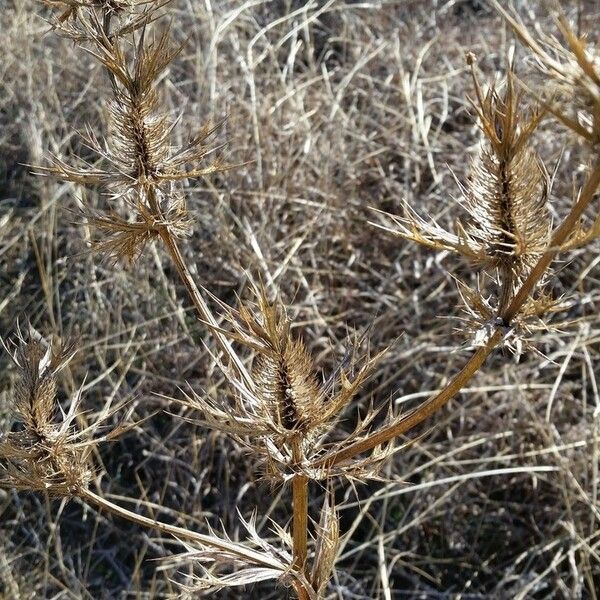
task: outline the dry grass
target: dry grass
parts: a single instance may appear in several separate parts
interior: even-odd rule
[[[180,244],[182,264],[226,306],[253,299],[251,281],[261,279],[268,295],[278,292],[287,305],[292,331],[284,331],[283,356],[300,354],[319,383],[368,350],[372,357],[391,345],[361,388],[359,407],[364,417],[372,401],[405,413],[445,387],[473,353],[464,336],[462,296],[481,285],[490,295],[502,280],[494,263],[484,278],[448,252],[453,248],[422,249],[368,224],[389,224],[369,208],[401,216],[406,203],[450,232],[464,213],[456,201],[481,148],[469,95],[478,103],[464,52],[476,54],[482,83],[504,73],[513,50],[516,75],[545,99],[549,65],[540,73],[524,48],[494,9],[482,2],[197,2],[178,0],[169,7],[172,40],[184,48],[158,79],[156,100],[176,122],[172,143],[183,145],[199,125],[227,118],[210,147],[229,142],[223,161],[242,167],[182,183],[194,233]],[[128,269],[85,251],[98,232],[81,215],[82,207],[95,218],[106,203],[98,188],[33,175],[24,164],[48,166],[51,154],[67,166],[78,156],[97,168],[95,153],[74,132],[88,127],[100,139],[107,131],[111,84],[96,60],[49,31],[39,16],[51,14],[32,0],[14,0],[0,16],[4,37],[0,126],[0,336],[11,337],[17,320],[27,321],[46,338],[75,338],[79,351],[56,375],[63,404],[83,385],[79,429],[105,419],[97,438],[119,427],[124,414],[134,426],[114,441],[94,449],[91,493],[130,511],[166,522],[165,534],[224,529],[236,544],[220,551],[234,553],[252,535],[279,549],[283,535],[270,520],[286,526],[292,518],[288,489],[259,479],[278,465],[257,469],[256,455],[227,435],[208,429],[181,399],[197,396],[213,410],[232,390],[212,356],[227,346],[195,318],[166,247],[145,236],[146,247]],[[498,350],[452,402],[404,440],[413,442],[382,464],[383,480],[353,485],[337,479],[330,494],[320,483],[310,487],[310,514],[314,519],[335,498],[341,533],[333,577],[325,593],[332,598],[595,598],[600,576],[598,475],[600,400],[597,383],[599,336],[598,242],[593,240],[592,213],[545,285],[545,291],[560,302],[560,310],[526,333],[532,348]],[[114,517],[78,500],[58,500],[0,489],[0,594],[7,598],[176,598],[203,573],[194,563],[195,540],[185,549],[170,536]],[[557,226],[584,185],[594,151],[548,117],[528,140],[555,179],[550,193],[549,214]],[[22,439],[10,408],[19,376],[6,353],[1,356],[0,424]],[[524,1],[518,7],[535,44],[540,32],[561,34],[542,3]],[[286,597],[292,590],[267,582],[215,593],[222,598]],[[565,15],[593,38],[599,21],[594,2],[571,2]],[[556,113],[578,82],[576,64],[558,56],[564,66]],[[250,315],[231,315],[244,341],[260,353]],[[272,416],[274,432],[286,443],[292,413]],[[501,241],[499,254],[518,256],[514,233]],[[336,434],[354,429],[355,411],[347,410]],[[103,248],[137,257],[142,244]],[[576,96],[581,111],[591,108],[585,87]],[[38,462],[53,486],[58,467]],[[319,425],[319,403],[301,429]],[[332,511],[324,510],[323,530],[334,531]],[[490,95],[478,107],[486,115],[497,101]],[[223,312],[218,300],[209,299],[211,314]],[[582,141],[595,124],[583,120]],[[302,379],[314,400],[313,379]],[[328,574],[309,572],[315,583]],[[245,530],[236,511],[251,525]]]

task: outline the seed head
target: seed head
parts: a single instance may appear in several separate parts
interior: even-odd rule
[[[395,227],[383,227],[402,237],[435,249],[457,253],[486,274],[492,288],[492,302],[485,297],[489,294],[483,289],[472,290],[461,283],[459,288],[470,315],[469,320],[474,317],[477,331],[491,322],[499,315],[549,244],[551,226],[547,202],[549,191],[549,177],[531,142],[531,137],[541,120],[542,112],[523,106],[523,95],[516,90],[514,76],[511,67],[503,84],[493,83],[484,93],[475,72],[475,59],[469,58],[475,89],[475,99],[471,102],[477,115],[481,136],[479,151],[472,164],[468,181],[461,186],[462,204],[467,213],[467,218],[456,222],[454,232],[449,232],[436,223],[423,218],[406,204],[404,217],[392,217]],[[520,318],[538,316],[542,307],[547,308],[547,297],[542,303],[541,283],[535,297],[521,308]]]
[[[541,115],[539,111],[528,111],[522,105],[522,95],[515,90],[513,73],[509,71],[502,93],[494,84],[484,96],[473,68],[473,73],[477,98],[473,105],[479,117],[479,124],[483,137],[478,155],[473,164],[469,183],[463,190],[469,219],[463,230],[467,239],[471,241],[476,258],[485,268],[511,271],[517,281],[524,277],[548,244],[550,228],[549,214],[546,206],[549,184],[546,170],[530,143],[530,136],[540,123]]]
[[[245,306],[240,306],[238,333],[251,332],[252,339],[247,340],[256,348],[260,348],[252,370],[252,376],[256,385],[256,394],[262,405],[269,413],[270,418],[281,430],[283,437],[287,436],[284,432],[300,432],[305,433],[315,428],[322,417],[324,395],[316,380],[314,366],[311,358],[303,342],[292,335],[290,329],[291,324],[281,304],[270,304],[263,293],[258,298],[258,309],[262,318],[258,321]]]
[[[528,27],[524,24],[516,13],[505,8],[496,0],[492,0],[496,9],[509,22],[518,38],[532,53],[539,71],[544,79],[541,93],[533,92],[550,112],[569,128],[592,145],[600,142],[600,54],[597,47],[576,35],[565,16],[561,14],[555,19],[563,41],[549,35],[544,35],[537,39],[532,36]]]
[[[0,436],[0,484],[23,489],[45,491],[57,495],[72,495],[88,483],[91,474],[87,465],[89,450],[75,447],[76,437],[71,427],[79,400],[79,394],[73,399],[71,408],[67,416],[59,407],[56,395],[56,374],[67,365],[74,353],[72,346],[56,344],[46,344],[34,330],[30,329],[27,340],[20,333],[13,344],[4,344],[18,370],[18,377],[14,392],[13,412],[16,422],[20,424],[18,429]]]
[[[98,441],[112,439],[121,433],[126,427],[120,426],[99,437],[94,435],[103,421],[110,414],[105,414],[81,431],[76,424],[81,397],[80,390],[71,398],[68,410],[63,410],[57,398],[57,374],[64,369],[75,354],[72,344],[63,344],[58,341],[46,342],[34,329],[30,328],[25,336],[19,331],[14,341],[2,342],[17,370],[17,380],[14,388],[12,410],[14,421],[12,430],[0,435],[0,486],[36,491],[44,491],[53,495],[67,497],[75,495],[86,487],[92,475],[90,456]]]
[[[88,129],[84,139],[86,145],[96,152],[100,159],[97,168],[81,161],[72,165],[56,157],[53,167],[39,169],[61,179],[85,186],[98,186],[106,192],[108,208],[102,211],[84,209],[83,214],[102,236],[91,246],[113,259],[124,259],[131,264],[150,240],[165,234],[174,239],[190,235],[192,222],[186,208],[185,199],[177,183],[184,179],[202,177],[227,168],[217,157],[205,167],[197,167],[216,149],[206,144],[206,140],[215,132],[218,126],[207,125],[199,130],[184,145],[174,146],[170,138],[175,123],[168,115],[160,111],[158,82],[180,49],[171,47],[168,30],[149,42],[147,30],[132,35],[133,47],[115,35],[109,36],[101,22],[88,12],[89,19],[83,21],[87,33],[85,49],[103,65],[112,83],[113,95],[108,111],[109,121],[106,139],[100,139]]]
[[[231,326],[229,330],[218,330],[256,353],[251,373],[253,389],[236,380],[225,370],[236,391],[233,403],[217,402],[194,393],[186,401],[203,414],[202,423],[229,433],[262,459],[268,476],[276,480],[285,479],[300,468],[310,477],[318,479],[330,476],[331,472],[311,468],[311,463],[323,454],[346,442],[328,442],[328,438],[342,413],[356,395],[368,377],[378,357],[365,360],[360,368],[353,364],[341,365],[330,385],[321,385],[317,379],[315,365],[304,343],[293,334],[291,323],[280,301],[269,302],[264,289],[255,290],[256,306],[241,304],[237,311],[222,305]],[[356,438],[373,420],[377,412],[373,409],[350,436]],[[361,477],[366,477],[379,460],[360,461]],[[302,454],[305,458],[304,464],[298,465],[294,457],[294,443],[302,445]],[[334,474],[352,474],[357,464],[346,465]]]

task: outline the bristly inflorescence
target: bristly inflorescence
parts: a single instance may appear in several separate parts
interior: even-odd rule
[[[596,45],[583,37],[578,36],[564,15],[560,14],[556,19],[563,41],[547,34],[541,34],[537,40],[515,12],[509,11],[497,2],[493,0],[496,9],[506,18],[521,41],[531,52],[543,81],[542,89],[534,91],[529,90],[557,119],[582,139],[596,152],[600,137],[600,51]],[[561,250],[569,250],[589,244],[600,236],[600,216],[597,216],[590,227],[580,223],[565,242],[560,245]]]
[[[378,412],[373,409],[343,441],[331,442],[328,438],[343,412],[355,397],[369,376],[379,356],[365,359],[360,366],[355,364],[339,368],[335,385],[325,386],[318,381],[314,363],[303,342],[295,337],[291,329],[291,323],[280,301],[270,302],[264,290],[256,290],[257,303],[254,310],[243,304],[236,310],[222,305],[231,326],[230,330],[219,330],[231,339],[256,352],[251,373],[253,388],[237,380],[226,370],[235,390],[233,402],[219,401],[193,393],[186,401],[202,413],[202,423],[230,434],[263,460],[268,478],[276,480],[285,480],[300,468],[310,479],[319,479],[334,474],[343,474],[367,477],[373,474],[390,449],[383,450],[363,460],[337,467],[335,473],[311,467],[312,463],[326,454],[354,441],[367,430]],[[293,447],[297,443],[302,445],[303,465],[296,464]]]
[[[72,495],[87,484],[91,476],[88,460],[90,447],[80,443],[80,435],[73,427],[79,404],[79,393],[72,400],[70,410],[66,415],[60,407],[57,400],[56,374],[71,361],[74,352],[71,346],[47,344],[31,329],[27,339],[20,334],[14,343],[4,343],[18,372],[18,378],[15,386],[12,409],[17,429],[0,436],[0,485],[8,485],[21,489],[45,491],[55,495]]]
[[[14,388],[11,406],[14,424],[10,432],[0,433],[0,487],[5,486],[34,491],[44,491],[55,496],[69,497],[77,495],[86,488],[93,474],[91,454],[99,442],[112,440],[128,428],[123,423],[100,434],[99,430],[112,412],[107,411],[82,428],[80,419],[81,390],[76,391],[69,400],[68,410],[64,410],[57,396],[57,376],[69,363],[75,354],[75,347],[69,343],[63,343],[58,340],[48,342],[30,326],[26,334],[18,331],[14,339],[1,342],[16,368],[17,376]]]
[[[75,353],[73,345],[47,341],[31,327],[26,334],[18,333],[12,341],[0,341],[9,354],[17,370],[11,406],[14,421],[10,431],[0,434],[0,487],[48,493],[51,497],[70,498],[75,497],[111,510],[129,519],[176,535],[184,540],[190,541],[188,558],[227,568],[235,566],[237,573],[235,577],[210,573],[198,583],[198,587],[216,589],[230,585],[241,585],[252,580],[277,579],[288,586],[304,576],[294,568],[292,558],[287,550],[276,548],[257,534],[253,519],[249,522],[242,520],[250,535],[246,544],[233,542],[226,536],[217,535],[209,528],[208,534],[198,533],[150,519],[122,508],[98,496],[88,488],[94,473],[92,454],[100,442],[112,440],[137,423],[124,424],[124,418],[119,425],[98,435],[103,423],[115,411],[104,410],[87,426],[80,410],[81,390],[77,391],[70,400],[68,410],[64,411],[57,397],[57,376],[68,364]],[[335,532],[335,526],[331,525],[330,538]]]
[[[465,238],[472,241],[471,250],[475,250],[474,258],[486,268],[511,272],[518,282],[526,275],[548,244],[550,225],[547,202],[549,184],[546,170],[529,141],[541,118],[540,111],[528,111],[523,106],[521,94],[515,90],[513,74],[509,70],[503,92],[492,84],[485,96],[475,75],[474,79],[477,101],[472,103],[477,113],[483,138],[480,150],[472,166],[471,178],[463,191],[470,218],[464,228]],[[467,58],[473,67],[473,56]]]
[[[76,10],[68,19],[55,21],[55,26],[66,35],[78,41],[105,69],[112,85],[113,97],[109,105],[109,121],[106,139],[100,139],[88,129],[83,141],[96,152],[99,159],[96,166],[80,161],[72,164],[56,157],[54,167],[41,169],[62,179],[86,186],[98,186],[108,193],[108,208],[102,211],[87,209],[83,213],[101,235],[94,243],[95,249],[115,259],[122,258],[131,263],[136,259],[148,241],[163,235],[175,239],[190,235],[192,223],[179,182],[184,179],[202,177],[227,168],[218,157],[201,169],[197,165],[217,150],[205,144],[217,127],[207,125],[190,137],[187,143],[177,146],[170,143],[174,120],[160,109],[158,83],[180,49],[171,46],[168,31],[154,35],[148,32],[147,25],[159,7],[166,3],[131,2],[115,3],[86,2],[76,4]]]
[[[482,136],[479,150],[471,166],[470,177],[465,185],[461,185],[462,204],[468,215],[464,221],[457,220],[454,232],[449,232],[439,225],[420,216],[409,206],[405,204],[405,215],[401,217],[387,215],[394,222],[394,228],[384,227],[397,235],[433,249],[450,251],[459,254],[476,267],[483,270],[492,281],[491,301],[484,297],[488,294],[481,289],[472,290],[462,282],[458,285],[470,316],[467,320],[471,330],[477,331],[495,318],[500,318],[519,285],[527,276],[533,266],[548,247],[551,225],[547,203],[549,191],[549,175],[533,147],[531,137],[541,120],[542,112],[524,107],[522,93],[516,90],[512,68],[508,73],[503,85],[494,82],[485,93],[481,87],[474,71],[474,56],[469,54],[466,59],[472,70],[476,96],[472,102]],[[524,306],[515,321],[522,325],[549,309],[549,300],[539,288],[537,295]]]
[[[555,18],[564,42],[549,34],[541,34],[538,40],[531,33],[531,29],[524,24],[515,12],[508,10],[496,0],[492,0],[496,10],[503,15],[523,44],[531,50],[535,63],[543,78],[542,93],[533,92],[547,109],[565,125],[592,145],[600,143],[600,53],[595,45],[577,35],[563,14]]]
[[[271,305],[262,296],[259,300],[259,309],[263,318],[262,323],[257,321],[246,307],[241,306],[239,312],[240,323],[252,337],[245,340],[247,344],[252,344],[258,352],[252,374],[256,387],[256,393],[261,405],[265,409],[275,426],[280,429],[282,438],[289,434],[309,432],[318,426],[324,410],[324,394],[316,379],[316,375],[312,359],[302,341],[294,338],[290,331],[290,322],[279,304]],[[243,340],[243,329],[238,326],[238,333]]]

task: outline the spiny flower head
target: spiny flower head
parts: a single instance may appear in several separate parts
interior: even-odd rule
[[[31,328],[27,339],[19,333],[16,342],[4,345],[18,371],[18,379],[15,387],[12,407],[15,420],[21,425],[18,429],[0,436],[0,484],[21,489],[45,491],[58,495],[73,495],[90,480],[91,473],[88,467],[89,448],[75,446],[79,437],[72,427],[79,401],[79,394],[74,397],[68,415],[61,411],[57,401],[56,374],[67,365],[74,353],[71,346],[48,345]]]
[[[531,138],[541,119],[541,112],[523,107],[523,95],[515,89],[514,75],[510,69],[503,85],[493,83],[485,93],[482,89],[474,70],[474,56],[469,54],[466,61],[471,66],[476,95],[472,103],[478,118],[478,124],[482,135],[479,150],[473,162],[468,182],[461,186],[462,204],[468,215],[464,221],[456,220],[455,232],[449,232],[436,223],[420,216],[407,204],[404,217],[390,216],[395,226],[384,228],[402,237],[434,249],[450,251],[461,255],[487,274],[486,280],[491,282],[493,301],[490,305],[483,290],[471,290],[462,283],[459,289],[471,316],[477,315],[480,328],[489,323],[501,313],[520,284],[548,246],[551,226],[547,202],[549,190],[549,178],[543,164],[532,147]],[[521,308],[520,317],[526,319],[539,314],[542,305],[533,298]]]
[[[48,345],[44,346],[41,340],[34,330],[30,328],[28,341],[24,340],[23,336],[19,333],[18,344],[10,354],[15,366],[19,369],[20,375],[15,386],[13,410],[15,417],[23,423],[25,427],[42,438],[51,428],[50,424],[56,408],[56,374],[67,365],[73,355],[72,349],[68,346],[64,347]]]
[[[61,179],[85,186],[98,186],[107,192],[108,210],[84,209],[84,216],[103,235],[92,247],[115,259],[123,258],[131,264],[149,241],[163,234],[174,239],[190,235],[192,223],[186,208],[185,198],[179,187],[180,180],[202,177],[227,168],[217,157],[204,168],[197,165],[217,150],[205,143],[219,126],[207,125],[196,132],[183,145],[172,145],[171,136],[175,121],[160,109],[158,84],[163,74],[180,50],[171,46],[168,30],[150,40],[145,27],[125,41],[96,16],[92,9],[87,9],[87,19],[78,21],[85,32],[85,48],[105,68],[112,85],[113,97],[108,110],[109,121],[106,139],[100,139],[88,129],[83,141],[99,156],[98,167],[82,161],[71,164],[56,157],[53,167],[40,169]]]
[[[522,107],[522,95],[515,90],[513,74],[509,69],[503,92],[493,84],[484,96],[474,71],[473,75],[477,99],[473,104],[483,136],[480,150],[473,164],[468,185],[464,189],[465,205],[471,217],[463,229],[467,239],[476,242],[472,249],[484,267],[511,271],[517,280],[521,280],[548,245],[550,222],[546,204],[548,195],[548,177],[543,164],[533,149],[529,139],[541,120],[540,111],[528,111]],[[468,57],[473,69],[472,57]]]
[[[305,433],[315,428],[322,418],[324,406],[324,394],[316,379],[315,369],[311,357],[302,341],[293,337],[290,330],[290,322],[281,305],[268,303],[265,296],[261,295],[258,299],[260,316],[260,321],[244,306],[240,306],[236,328],[240,339],[258,351],[252,371],[252,376],[256,386],[256,394],[265,412],[264,416],[272,422],[273,428],[279,430],[282,439],[296,432]]]
[[[434,221],[422,217],[406,204],[403,217],[385,215],[394,222],[394,227],[382,226],[387,230],[433,249],[457,253],[483,272],[476,290],[459,281],[459,292],[466,306],[467,316],[462,319],[461,329],[478,344],[484,344],[498,325],[509,327],[513,337],[526,334],[541,323],[540,317],[552,309],[551,301],[543,292],[543,280],[510,323],[504,323],[503,312],[520,286],[549,245],[551,225],[547,203],[550,185],[547,171],[535,151],[531,139],[542,118],[542,112],[523,106],[523,94],[516,90],[514,74],[511,67],[503,84],[494,83],[484,92],[475,73],[475,57],[468,53],[467,62],[471,68],[475,89],[475,99],[471,101],[481,134],[479,150],[473,161],[467,183],[460,185],[462,193],[461,204],[467,213],[467,219],[455,221],[454,232],[449,232]]]
[[[73,345],[58,341],[48,342],[36,331],[30,327],[26,335],[19,330],[14,340],[1,343],[16,367],[17,377],[13,394],[12,410],[14,425],[11,431],[0,434],[0,486],[33,491],[44,491],[56,496],[71,497],[86,487],[92,476],[90,456],[97,443],[102,440],[109,440],[121,433],[125,428],[120,426],[100,436],[94,436],[108,414],[94,421],[82,430],[75,422],[80,413],[81,392],[77,391],[72,397],[67,412],[63,409],[57,398],[57,374],[68,365],[75,353]]]
[[[549,35],[543,35],[538,39],[531,35],[530,30],[521,20],[514,11],[509,11],[498,2],[493,0],[494,6],[507,20],[522,43],[531,51],[537,66],[544,79],[542,95],[535,93],[551,113],[573,131],[592,144],[600,143],[600,52],[596,46],[576,34],[564,15],[560,14],[556,19],[563,41]]]
[[[522,96],[515,89],[512,73],[508,73],[503,91],[494,83],[484,95],[475,77],[476,100],[472,103],[477,113],[482,138],[478,154],[472,164],[470,176],[466,185],[461,185],[463,196],[462,203],[468,214],[466,222],[457,221],[454,233],[448,232],[436,223],[422,218],[409,206],[405,204],[406,216],[392,218],[396,227],[390,230],[398,235],[434,249],[447,250],[458,253],[474,264],[490,270],[509,269],[519,279],[526,275],[530,266],[547,246],[550,224],[546,204],[548,193],[548,177],[545,169],[530,143],[530,137],[540,121],[540,112],[527,112],[521,105]]]
[[[359,367],[342,364],[329,385],[318,382],[313,361],[304,343],[293,334],[290,320],[280,302],[269,302],[265,290],[255,290],[257,301],[255,310],[242,303],[236,311],[222,304],[232,329],[218,330],[241,344],[255,351],[255,356],[251,372],[252,388],[228,375],[235,388],[233,405],[193,393],[186,401],[203,414],[202,423],[229,433],[263,459],[268,476],[277,479],[289,477],[292,469],[304,468],[311,478],[326,477],[325,471],[311,468],[311,462],[332,449],[327,440],[342,413],[356,395],[368,377],[378,357],[368,359]],[[360,472],[365,476],[369,471],[369,465],[373,467],[381,462],[370,457],[369,461],[359,461],[345,467],[336,474]],[[348,440],[333,443],[338,447],[360,435],[374,419],[377,411],[371,410]],[[301,444],[304,465],[296,465],[293,448],[295,444]]]

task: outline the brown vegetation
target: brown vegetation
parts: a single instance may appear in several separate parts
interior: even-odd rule
[[[293,2],[216,5],[162,0],[49,0],[15,5],[3,16],[8,32],[2,151],[13,196],[2,201],[0,251],[7,285],[0,298],[7,367],[1,408],[0,475],[3,540],[0,579],[6,597],[234,597],[361,598],[441,597],[595,598],[600,576],[598,522],[597,288],[595,280],[600,174],[600,58],[583,33],[598,23],[593,9],[580,2],[554,12],[514,11],[496,2],[384,3]],[[455,41],[467,22],[471,40]],[[41,75],[53,83],[44,94]]]

